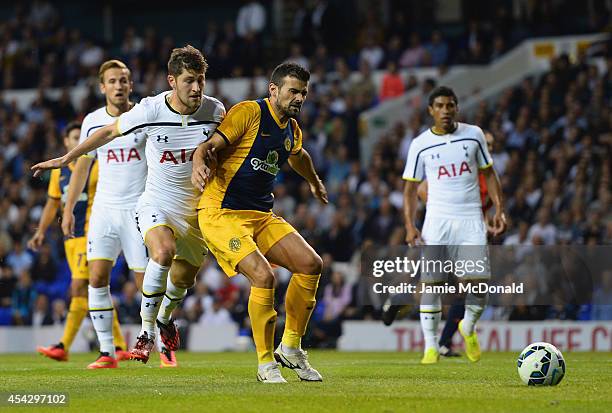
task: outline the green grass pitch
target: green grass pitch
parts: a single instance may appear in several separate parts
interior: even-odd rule
[[[519,353],[488,353],[475,365],[465,359],[442,359],[438,365],[424,366],[419,365],[420,355],[415,353],[346,353],[327,351],[312,351],[309,356],[312,363],[324,376],[324,383],[300,383],[292,371],[283,368],[283,375],[290,382],[286,385],[264,385],[256,381],[255,357],[254,353],[179,353],[180,368],[160,370],[157,355],[153,356],[147,366],[134,362],[122,362],[119,369],[87,371],[84,367],[95,358],[94,354],[73,354],[69,362],[59,363],[34,354],[0,355],[0,393],[15,392],[66,392],[69,396],[69,407],[54,407],[45,409],[54,412],[69,411],[104,413],[116,412],[248,412],[418,412],[503,412],[610,412],[612,408],[612,353],[569,353],[565,355],[568,368],[567,373],[561,384],[555,387],[537,388],[524,386],[518,377],[515,360]],[[0,411],[43,411],[37,407],[13,408],[0,404]]]

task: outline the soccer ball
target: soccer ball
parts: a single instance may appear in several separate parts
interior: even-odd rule
[[[566,368],[564,359],[561,353],[556,347],[549,343],[543,342],[538,342],[528,345],[521,353],[517,362],[519,376],[524,383],[531,386],[548,385],[556,385],[560,383],[565,374]]]

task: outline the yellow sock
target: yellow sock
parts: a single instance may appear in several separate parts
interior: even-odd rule
[[[286,318],[285,327],[282,339],[283,345],[294,348],[300,348],[301,344],[301,339],[305,332],[316,303],[316,293],[320,277],[320,275],[315,275],[293,274],[288,287],[285,300]]]
[[[117,312],[114,308],[113,313],[113,323],[112,327],[113,333],[113,338],[115,347],[119,347],[123,350],[127,350],[127,344],[121,330],[120,325],[118,318]]]
[[[251,288],[248,305],[248,311],[251,323],[259,364],[268,363],[274,361],[273,351],[274,349],[274,335],[277,313],[274,309],[274,289],[259,288],[251,286]]]
[[[65,325],[64,332],[61,342],[64,344],[64,348],[68,351],[72,344],[74,339],[80,328],[82,322],[88,312],[88,301],[86,297],[72,297]]]

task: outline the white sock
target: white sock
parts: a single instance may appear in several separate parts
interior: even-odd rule
[[[420,316],[421,326],[425,342],[425,351],[432,348],[439,350],[439,337],[438,328],[441,318],[441,298],[440,294],[423,294],[421,298],[420,311]]]
[[[111,357],[115,358],[115,351],[112,328],[113,320],[113,306],[109,286],[95,288],[90,285],[88,288],[88,300],[90,316],[100,344],[100,351],[108,353]]]
[[[467,335],[471,335],[475,328],[476,323],[481,316],[484,310],[487,299],[487,295],[478,296],[471,293],[466,294],[466,302],[464,316],[462,324],[462,332]]]
[[[162,266],[151,259],[149,259],[145,272],[143,282],[141,307],[142,329],[140,333],[147,332],[149,338],[153,338],[156,336],[155,329],[155,322],[166,288],[166,281],[168,273],[170,267]]]
[[[180,288],[174,285],[169,274],[167,280],[166,292],[164,296],[160,310],[157,319],[164,324],[168,325],[173,310],[181,303],[186,295],[187,291],[186,289]]]
[[[289,354],[295,354],[299,352],[300,348],[296,348],[288,346],[282,343],[281,344],[281,349],[284,353]]]

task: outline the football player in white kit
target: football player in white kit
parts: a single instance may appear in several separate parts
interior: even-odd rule
[[[117,360],[130,359],[127,351],[116,352],[113,346],[113,332],[111,326],[113,314],[113,306],[110,291],[110,275],[113,266],[122,249],[130,269],[134,272],[137,285],[140,290],[147,261],[146,250],[135,221],[135,206],[144,189],[147,170],[145,155],[145,136],[141,133],[129,133],[79,158],[70,180],[67,200],[62,219],[62,229],[67,237],[74,237],[74,219],[73,208],[87,178],[87,172],[97,156],[99,163],[99,178],[91,214],[88,235],[87,257],[90,275],[88,291],[89,312],[100,343],[100,356],[87,368],[117,368]],[[131,109],[135,105],[128,99],[132,89],[131,75],[127,66],[119,60],[110,60],[103,63],[99,68],[100,89],[106,100],[106,105],[88,114],[84,119],[79,142],[84,141],[97,130],[115,122],[119,115]]]
[[[146,136],[147,144],[145,150],[148,168],[145,190],[138,201],[136,218],[150,256],[146,269],[142,289],[143,298],[141,304],[142,330],[131,354],[132,358],[146,363],[154,344],[156,323],[159,328],[163,345],[170,350],[178,350],[179,340],[178,331],[170,316],[173,309],[183,300],[187,289],[193,286],[197,272],[207,251],[198,225],[196,208],[200,192],[191,184],[192,157],[196,147],[210,137],[225,115],[223,104],[216,99],[203,94],[207,64],[201,52],[189,45],[173,50],[168,63],[168,81],[172,90],[143,100],[111,125],[100,128],[85,141],[64,156],[32,166],[36,176],[40,170],[65,166],[70,160],[110,142],[120,136],[139,131]]]
[[[434,118],[434,126],[414,139],[410,147],[403,176],[406,181],[404,192],[404,209],[407,243],[411,246],[422,244],[444,247],[433,249],[427,246],[424,252],[425,258],[458,260],[465,259],[487,259],[487,231],[483,216],[479,188],[478,169],[483,172],[495,210],[493,221],[493,235],[500,235],[506,228],[502,192],[499,180],[492,166],[492,162],[482,130],[477,126],[455,121],[458,111],[457,97],[452,89],[442,86],[435,89],[429,97],[428,113]],[[441,294],[433,292],[421,294],[420,315],[425,344],[423,364],[433,364],[439,361],[438,336],[438,326],[441,316]],[[487,295],[469,292],[466,296],[464,319],[459,323],[460,334],[464,337],[467,358],[475,363],[480,359],[481,353],[475,326],[483,311]],[[428,190],[425,219],[422,235],[414,224],[417,206],[417,192],[419,184],[425,178],[428,182]],[[443,283],[448,275],[440,271],[421,271],[421,282],[429,286]],[[474,271],[459,278],[461,282],[471,283],[485,281],[490,278],[490,272],[487,265],[484,271]]]

